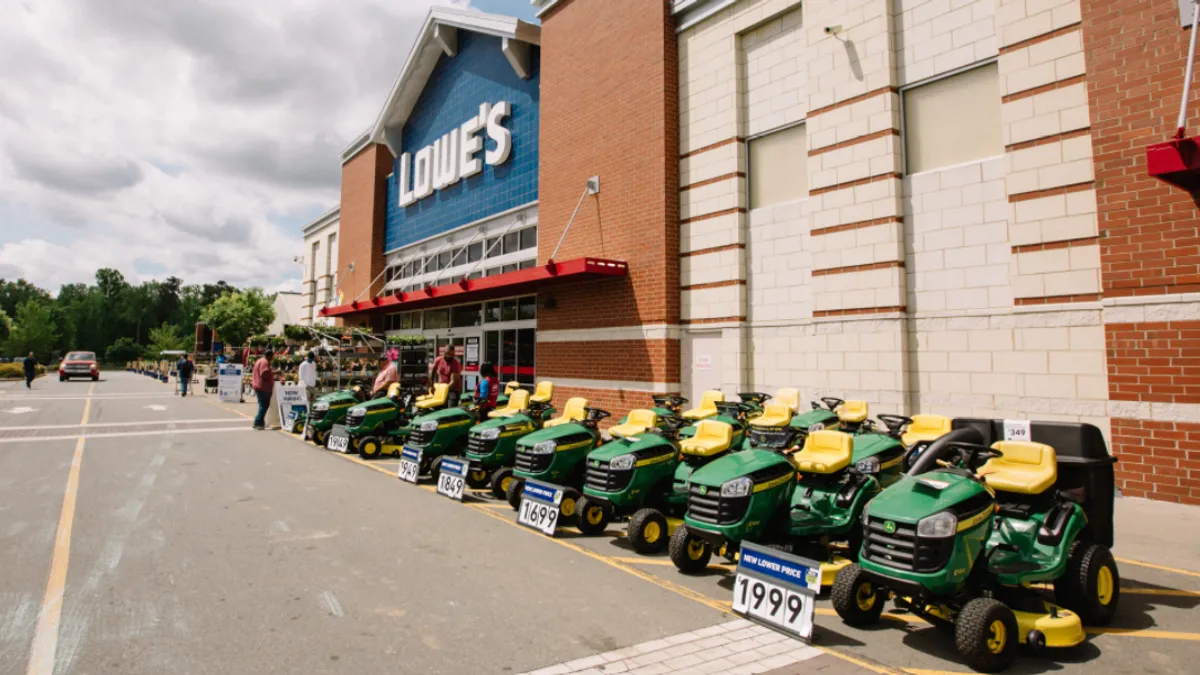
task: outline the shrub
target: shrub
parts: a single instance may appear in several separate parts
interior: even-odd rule
[[[23,379],[24,375],[23,364],[18,361],[13,363],[0,363],[0,379]],[[39,364],[36,368],[37,375],[44,375],[46,371],[46,366]]]

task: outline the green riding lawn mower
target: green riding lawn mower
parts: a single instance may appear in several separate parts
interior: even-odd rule
[[[865,402],[841,402],[831,399],[826,403],[837,410],[839,430],[818,427],[825,422],[796,426],[752,428],[750,448],[712,462],[691,475],[684,525],[673,533],[669,552],[676,567],[687,574],[705,570],[714,550],[733,560],[743,540],[785,548],[822,562],[822,585],[830,585],[839,569],[849,564],[842,551],[856,551],[861,541],[860,519],[868,501],[901,476],[901,462],[907,450],[903,436],[912,419],[897,415],[878,415],[887,432],[876,432],[867,420]],[[826,410],[813,410],[805,415],[826,416]]]
[[[350,409],[355,406],[366,401],[371,393],[362,386],[356,385],[344,390],[336,391],[320,396],[313,404],[306,417],[304,426],[305,440],[311,439],[316,445],[324,447],[328,440],[329,434],[335,424],[340,424]]]
[[[517,442],[522,438],[541,429],[582,421],[586,418],[587,399],[573,398],[568,401],[562,416],[551,419],[556,411],[550,405],[549,398],[534,400],[525,389],[513,391],[506,406],[490,412],[489,419],[472,427],[469,431],[464,455],[469,464],[466,484],[473,489],[489,488],[496,498],[506,498],[515,459]],[[553,391],[544,387],[543,396]]]
[[[560,505],[560,518],[573,521],[583,485],[586,456],[602,441],[599,423],[611,415],[608,411],[584,406],[584,419],[554,425],[526,435],[517,442],[513,471],[501,480],[507,480],[506,499],[514,510],[519,509],[526,479],[559,485],[565,489]]]
[[[447,393],[436,388],[432,395],[423,395],[424,388],[402,389],[397,382],[389,386],[386,396],[361,403],[350,408],[345,417],[345,432],[350,436],[350,445],[365,459],[374,459],[386,454],[399,455],[404,440],[409,434],[409,424],[416,413],[445,406]],[[418,401],[422,407],[418,408]]]
[[[831,595],[834,608],[848,625],[866,625],[877,621],[889,596],[900,607],[932,623],[953,628],[957,650],[969,667],[994,673],[1012,664],[1018,643],[1038,648],[1074,646],[1085,640],[1083,626],[1108,624],[1117,609],[1121,581],[1113,555],[1114,464],[1100,430],[1091,424],[955,418],[951,432],[927,446],[906,476],[872,500],[863,518],[864,542],[858,561],[839,572]],[[1052,584],[1054,602],[1036,585]]]

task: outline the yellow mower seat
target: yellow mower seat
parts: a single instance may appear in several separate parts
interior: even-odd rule
[[[680,449],[682,453],[702,457],[709,457],[728,450],[732,444],[733,427],[729,424],[714,420],[703,420],[697,424],[695,436],[680,441]]]
[[[612,427],[608,430],[609,434],[615,438],[636,436],[656,427],[658,423],[658,416],[654,411],[647,409],[636,409],[630,411],[624,423]]]
[[[852,401],[844,401],[836,410],[839,420],[844,423],[855,424],[861,423],[865,421],[869,414],[869,409],[866,401],[858,400]]]
[[[778,390],[771,402],[777,405],[786,405],[794,412],[799,410],[800,406],[800,393],[798,389],[794,388],[784,388]]]
[[[434,385],[434,389],[432,394],[423,397],[419,397],[414,406],[419,409],[429,409],[444,406],[447,402],[449,390],[449,385],[445,383],[439,383]]]
[[[769,403],[764,406],[764,411],[762,415],[749,421],[750,425],[756,427],[782,427],[787,425],[790,421],[794,413],[793,409],[785,404],[775,403]]]
[[[528,391],[523,389],[518,389],[511,394],[506,407],[493,410],[488,415],[489,418],[497,418],[506,417],[518,414],[528,408],[530,399],[530,395]]]
[[[575,397],[568,400],[561,416],[548,420],[543,423],[543,428],[552,427],[584,420],[587,414],[585,409],[589,403],[588,399],[579,397]]]
[[[726,400],[723,392],[715,390],[704,391],[699,407],[683,412],[681,416],[686,419],[691,420],[700,420],[717,415],[718,411],[715,404]]]
[[[528,399],[535,403],[549,403],[553,397],[554,387],[554,383],[550,381],[538,381],[534,394]]]
[[[992,444],[992,449],[999,451],[1003,456],[990,459],[978,470],[977,475],[984,479],[987,485],[999,491],[1029,495],[1036,495],[1043,492],[1056,482],[1057,474],[1056,452],[1053,447],[1040,443],[1021,441],[1000,441]]]
[[[521,388],[519,382],[515,381],[511,381],[506,383],[504,388],[503,395],[507,396],[511,396],[513,392]]]
[[[809,432],[802,450],[792,455],[791,460],[796,469],[802,473],[825,474],[833,474],[846,468],[851,463],[853,452],[853,436],[844,432],[829,430]]]
[[[952,422],[950,418],[938,415],[913,415],[912,422],[902,436],[902,441],[907,447],[919,442],[935,440],[941,436],[951,431]]]
[[[387,389],[386,395],[388,398],[397,399],[400,395],[400,383],[396,382],[389,385]]]

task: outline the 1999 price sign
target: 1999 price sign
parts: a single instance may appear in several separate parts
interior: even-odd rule
[[[734,587],[733,610],[738,613],[748,615],[796,634],[803,636],[812,635],[812,597],[754,577],[740,574],[736,578]]]

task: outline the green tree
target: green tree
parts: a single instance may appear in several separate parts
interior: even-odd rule
[[[9,316],[4,310],[0,309],[0,344],[4,344],[10,337],[12,329],[12,322]]]
[[[8,350],[15,355],[22,355],[32,352],[43,362],[48,362],[57,337],[54,323],[51,316],[49,303],[37,300],[29,300],[18,307],[15,321],[8,340]]]
[[[0,278],[0,309],[11,317],[15,316],[19,306],[30,300],[37,300],[47,303],[51,301],[51,294],[23,279],[18,279],[14,281],[7,281]]]
[[[164,322],[157,328],[151,328],[149,332],[149,344],[146,352],[155,357],[163,351],[180,350],[185,350],[190,347],[188,338],[182,334],[178,326]]]
[[[105,353],[105,361],[112,364],[121,364],[136,360],[142,356],[142,348],[129,337],[121,337],[108,347]]]
[[[218,336],[226,345],[237,347],[244,345],[250,336],[264,332],[275,317],[275,311],[269,298],[260,289],[254,288],[246,291],[227,293],[216,300],[202,312],[201,319],[217,332]]]

